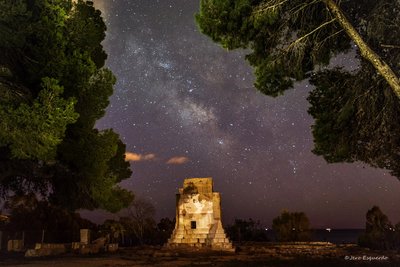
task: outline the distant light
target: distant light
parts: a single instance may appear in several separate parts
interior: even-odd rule
[[[265,231],[268,231],[268,228],[265,228]]]
[[[331,232],[332,229],[331,228],[327,228],[325,229],[329,232]]]

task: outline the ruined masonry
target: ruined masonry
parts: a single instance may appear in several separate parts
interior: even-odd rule
[[[212,178],[189,178],[184,180],[183,188],[179,188],[179,194],[176,195],[176,225],[171,237],[166,245],[168,247],[191,247],[210,248],[214,250],[234,251],[232,244],[226,236],[225,232],[222,225],[221,220],[220,193],[213,191],[213,183]]]

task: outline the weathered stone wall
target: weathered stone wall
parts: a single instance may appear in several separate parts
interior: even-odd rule
[[[226,236],[221,221],[220,194],[212,191],[213,185],[212,178],[191,178],[185,180],[182,188],[179,189],[179,194],[177,194],[176,209],[176,225],[172,235],[168,242],[167,246],[182,246],[205,247],[209,247],[213,249],[224,250],[232,250],[232,245]]]

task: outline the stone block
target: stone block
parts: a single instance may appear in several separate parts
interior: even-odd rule
[[[71,245],[71,249],[74,251],[81,249],[80,248],[83,244],[80,242],[72,242]]]
[[[90,229],[80,229],[80,242],[84,244],[89,244],[91,239],[90,238]]]
[[[38,257],[38,249],[28,249],[25,253],[25,255],[23,256],[28,257]]]
[[[24,246],[23,241],[24,240],[8,240],[7,245],[7,251],[12,252],[20,252],[22,251]]]

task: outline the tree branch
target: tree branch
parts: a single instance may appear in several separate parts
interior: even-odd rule
[[[291,10],[290,11],[293,15],[301,11],[307,7],[312,5],[316,3],[322,1],[320,0],[314,0],[311,2],[307,3],[303,3],[297,6]]]
[[[400,49],[400,45],[393,45],[381,44],[381,47],[388,48],[395,48]]]
[[[281,0],[283,1],[278,1],[278,3],[270,5],[270,3],[261,4],[258,9],[255,13],[259,13],[264,12],[270,9],[274,9],[279,6],[283,4],[289,0]]]
[[[293,46],[299,42],[301,42],[301,41],[309,36],[320,29],[333,22],[337,19],[335,18],[333,18],[333,19],[322,24],[313,30],[309,32],[301,37],[297,39],[289,45],[286,49],[288,50]]]
[[[327,7],[332,13],[349,36],[359,48],[362,57],[370,62],[376,69],[384,78],[390,86],[395,94],[400,100],[400,80],[394,72],[387,63],[380,58],[379,55],[374,52],[362,38],[360,34],[356,30],[353,26],[348,20],[340,8],[334,0],[323,0]]]

